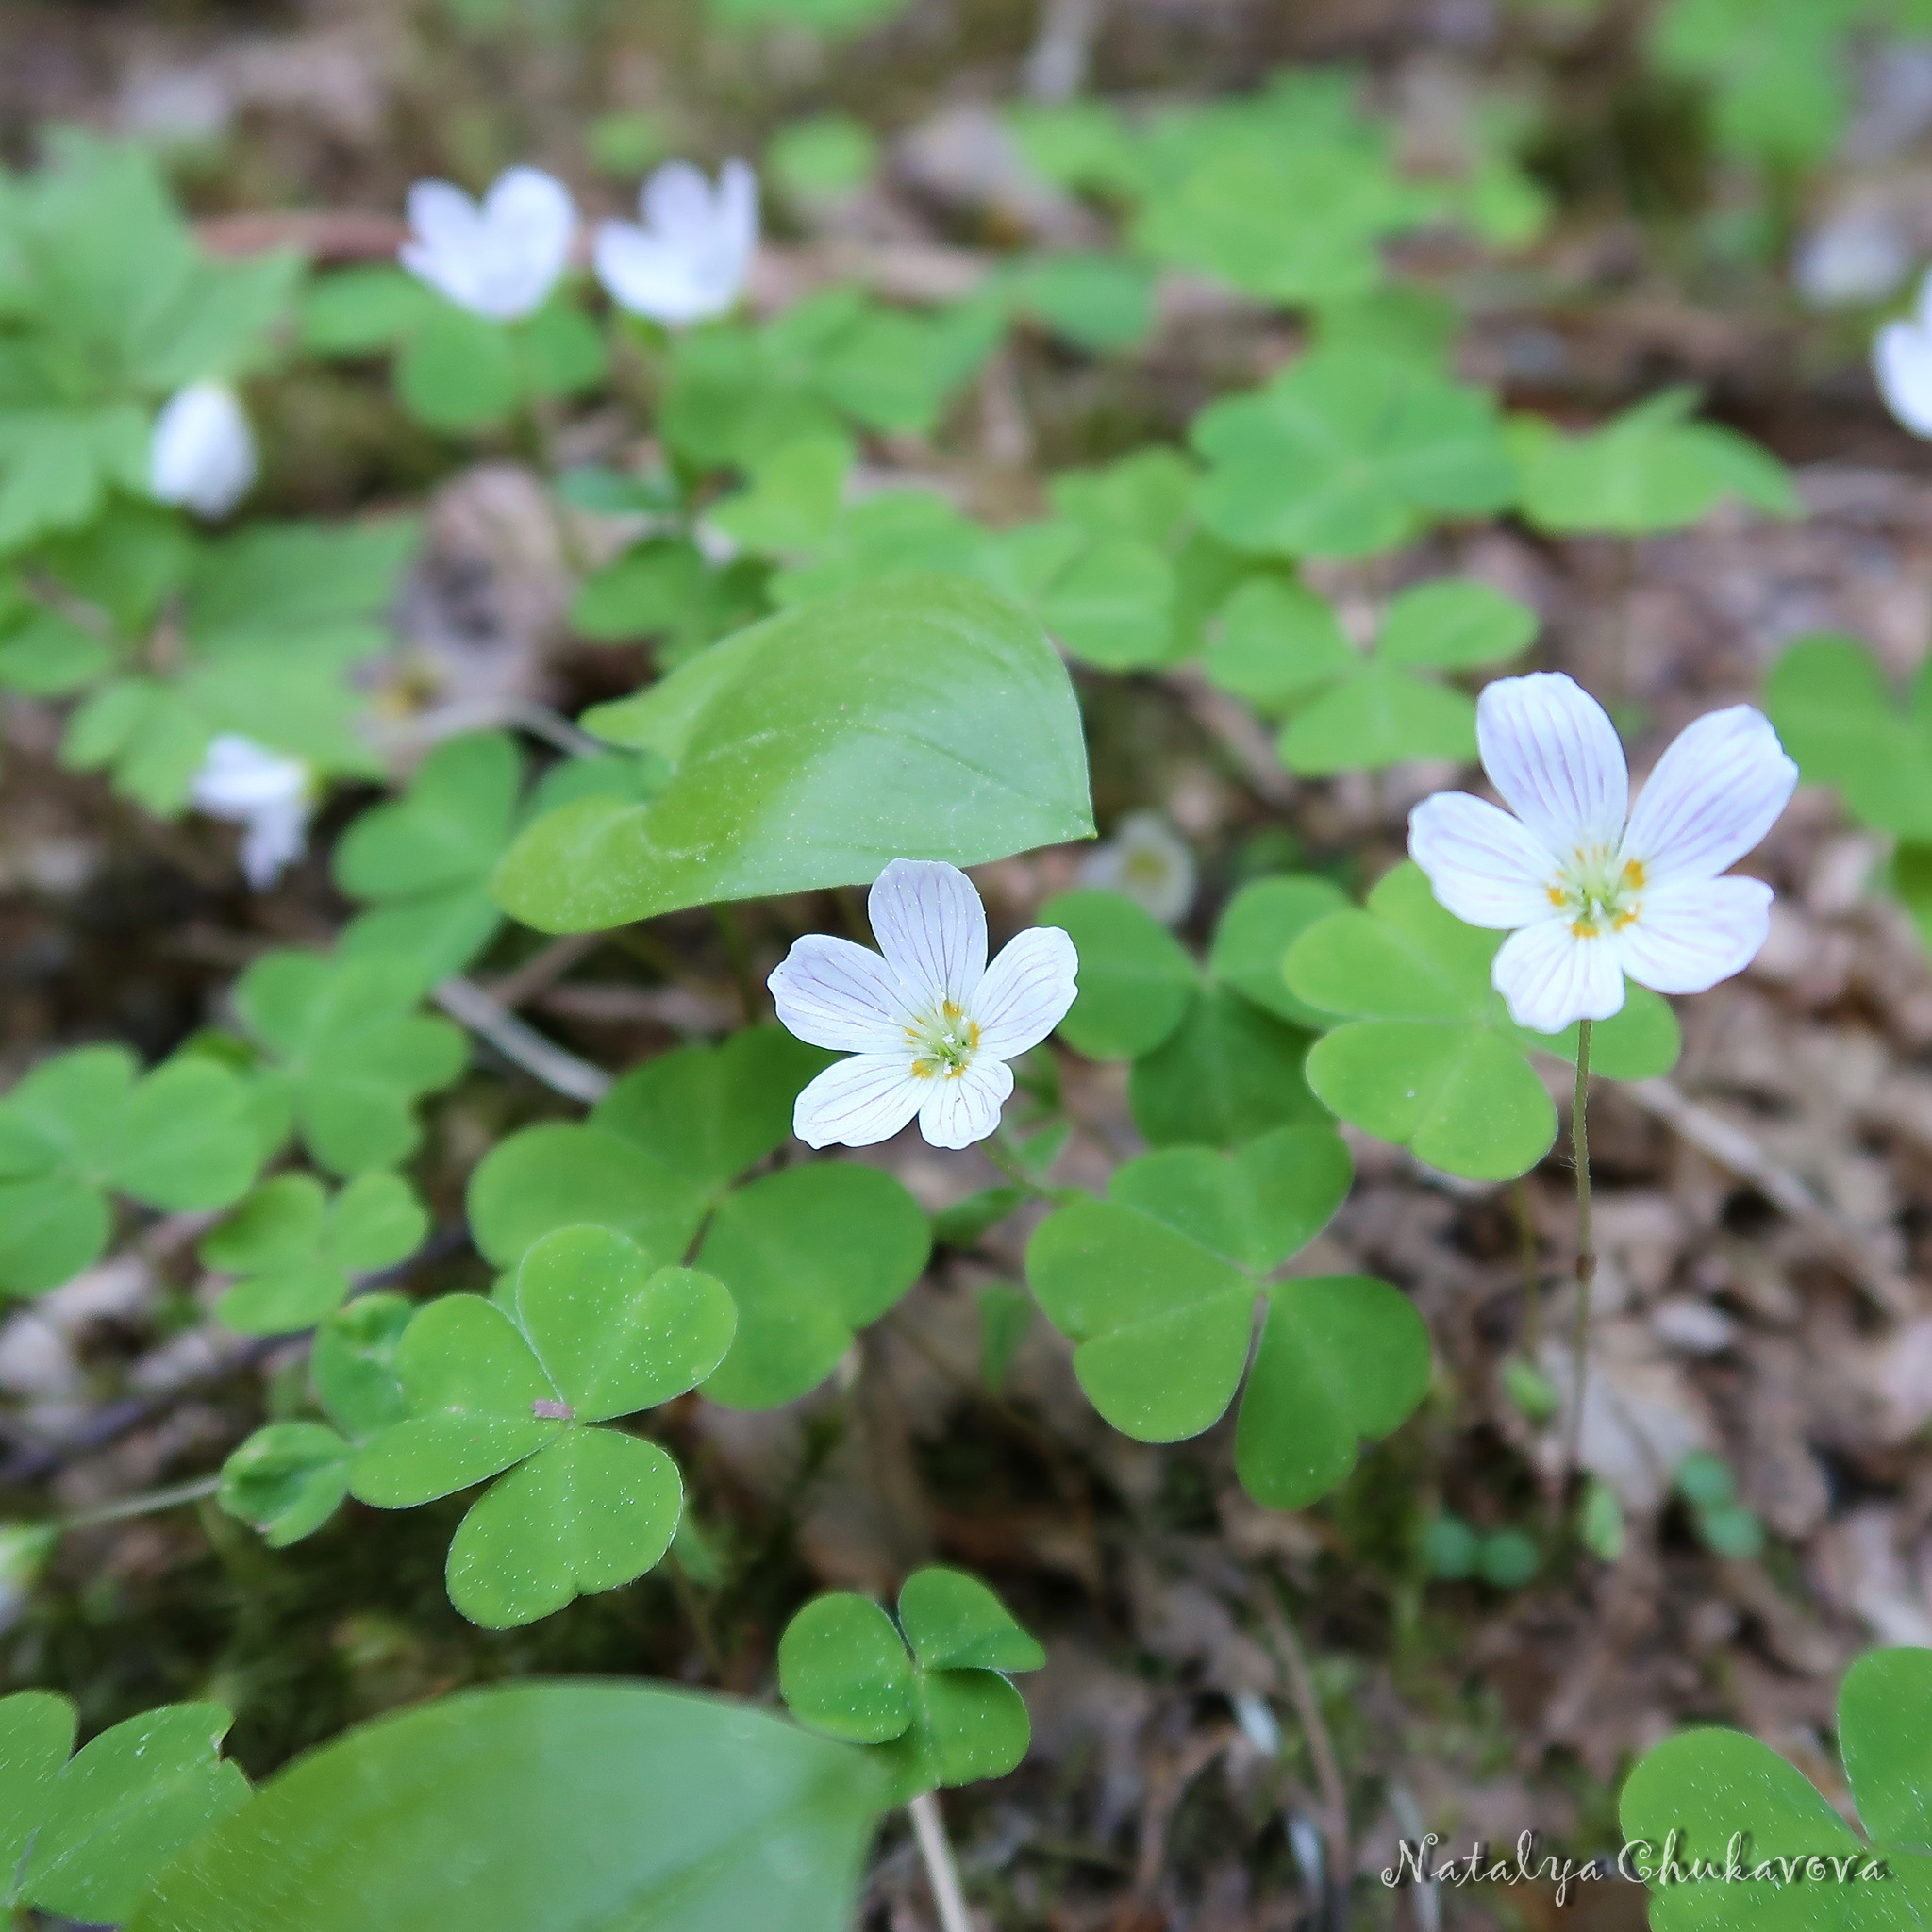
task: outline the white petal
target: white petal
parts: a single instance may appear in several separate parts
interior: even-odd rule
[[[715,219],[711,184],[701,171],[689,161],[674,160],[659,166],[642,185],[640,193],[640,211],[647,226],[666,241],[682,243],[706,242],[714,230]]]
[[[1788,804],[1798,778],[1798,766],[1784,753],[1771,723],[1753,708],[1740,705],[1703,716],[1685,728],[1666,750],[1638,797],[1623,844],[1623,857],[1641,861],[1648,880],[1713,878],[1759,843]]]
[[[756,251],[759,226],[758,183],[754,170],[741,158],[727,159],[720,175],[716,201],[717,215],[721,235],[742,268]]]
[[[240,852],[242,869],[250,886],[259,891],[273,885],[286,865],[304,853],[310,808],[307,798],[278,800],[260,807],[246,819]]]
[[[1511,934],[1492,961],[1491,983],[1504,996],[1514,1023],[1536,1032],[1557,1034],[1576,1020],[1607,1018],[1622,1009],[1624,998],[1624,976],[1615,944],[1606,936],[1577,938],[1568,919],[1553,917]]]
[[[1932,437],[1932,330],[1907,322],[1891,322],[1879,330],[1873,346],[1873,367],[1877,385],[1888,408],[1902,425],[1920,437]]]
[[[633,224],[607,220],[599,225],[593,242],[593,268],[603,287],[620,307],[669,326],[685,325],[721,312],[730,302],[718,303],[711,291],[693,277],[691,259],[682,251]]]
[[[979,1027],[978,1053],[1004,1061],[1014,1058],[1044,1040],[1061,1021],[1075,998],[1078,958],[1072,937],[1059,928],[1042,927],[1023,931],[1002,949],[983,976],[971,1003],[971,1015]]]
[[[210,741],[191,785],[191,800],[197,808],[219,817],[244,818],[262,808],[305,797],[308,783],[308,768],[299,761],[283,756],[239,733],[221,733]]]
[[[483,215],[473,199],[458,187],[441,179],[425,179],[412,184],[406,200],[407,216],[417,238],[432,253],[461,257],[473,250],[483,229]]]
[[[839,1051],[909,1054],[899,987],[888,965],[877,954],[845,940],[826,935],[808,935],[798,940],[768,979],[780,1023],[797,1037],[812,1044]]]
[[[1551,917],[1550,886],[1557,867],[1553,857],[1519,820],[1486,801],[1462,792],[1440,792],[1423,800],[1410,813],[1408,844],[1411,857],[1427,876],[1437,900],[1458,919],[1484,928],[1512,930]]]
[[[912,1076],[907,1056],[867,1053],[843,1060],[816,1076],[799,1094],[794,1106],[793,1133],[813,1149],[832,1144],[865,1147],[888,1140],[902,1129],[919,1109],[931,1083]]]
[[[508,311],[501,319],[515,319],[542,306],[564,269],[576,225],[576,210],[565,185],[541,170],[517,166],[504,173],[491,187],[483,208],[487,222],[503,257],[494,292]]]
[[[1614,937],[1624,970],[1637,982],[1663,993],[1697,993],[1744,969],[1766,941],[1773,891],[1755,878],[1728,876],[1715,879],[1681,879],[1644,891],[1637,919]]]
[[[928,1089],[918,1113],[922,1136],[933,1146],[958,1150],[986,1139],[997,1129],[1002,1106],[1013,1089],[1014,1081],[1010,1067],[982,1052],[962,1071],[918,1083]]]
[[[931,1010],[948,1001],[964,1011],[985,973],[987,957],[986,917],[979,893],[964,872],[945,862],[893,859],[884,868],[870,891],[867,912],[880,948],[915,1007]]]
[[[208,520],[223,517],[243,497],[258,474],[253,434],[238,396],[224,384],[204,381],[192,384],[176,392],[158,414],[149,440],[149,486],[158,500],[185,508]]]
[[[1554,855],[1567,856],[1581,847],[1614,848],[1628,811],[1628,770],[1616,728],[1599,704],[1564,674],[1541,673],[1491,681],[1479,693],[1476,735],[1484,769],[1506,803]]]

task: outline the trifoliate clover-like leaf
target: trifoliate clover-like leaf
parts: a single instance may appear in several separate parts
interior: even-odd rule
[[[908,1576],[900,1595],[897,1624],[876,1602],[851,1592],[836,1592],[811,1600],[790,1622],[779,1643],[779,1690],[791,1712],[805,1726],[848,1742],[879,1747],[900,1801],[934,1788],[1002,1775],[1022,1760],[1031,1735],[1026,1709],[1006,1674],[1043,1667],[1046,1655],[984,1584],[961,1572],[932,1565]]]
[[[1420,1159],[1445,1171],[1479,1179],[1508,1179],[1537,1164],[1556,1140],[1557,1115],[1545,1086],[1526,1058],[1534,1050],[1574,1060],[1577,1029],[1546,1037],[1514,1026],[1489,974],[1503,935],[1465,925],[1437,904],[1420,869],[1406,861],[1378,881],[1362,908],[1339,911],[1307,929],[1288,952],[1283,969],[1290,991],[1309,1007],[1336,1016],[1338,1022],[1307,1053],[1307,1078],[1321,1101],[1340,1118],[1385,1140],[1410,1146]],[[1670,1071],[1680,1040],[1674,1013],[1662,998],[1632,985],[1622,1012],[1594,1025],[1591,1070],[1612,1078],[1647,1079]]]
[[[1079,1200],[1046,1217],[1028,1244],[1028,1281],[1048,1318],[1075,1342],[1074,1372],[1096,1408],[1113,1425],[1143,1441],[1176,1441],[1201,1433],[1222,1417],[1248,1372],[1237,1437],[1237,1472],[1252,1495],[1274,1507],[1303,1507],[1338,1484],[1354,1465],[1361,1440],[1388,1434],[1415,1407],[1428,1381],[1427,1332],[1408,1300],[1387,1284],[1354,1276],[1271,1282],[1270,1275],[1324,1226],[1350,1186],[1352,1164],[1332,1127],[1281,1127],[1224,1156],[1203,1147],[1174,1147],[1125,1164],[1114,1174],[1108,1200]],[[1257,1297],[1266,1297],[1267,1317],[1251,1368],[1249,1354]]]

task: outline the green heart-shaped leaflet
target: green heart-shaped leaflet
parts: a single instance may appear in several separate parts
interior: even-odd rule
[[[850,1742],[881,1747],[899,1802],[935,1787],[1002,1775],[1023,1758],[1031,1734],[1024,1704],[1004,1674],[1041,1668],[1045,1654],[986,1586],[963,1573],[931,1565],[908,1577],[900,1596],[898,1626],[874,1601],[850,1592],[833,1592],[807,1604],[789,1624],[778,1647],[780,1693],[802,1724]]]
[[[910,856],[969,864],[1091,834],[1084,741],[1068,673],[1038,624],[988,590],[963,579],[921,575],[874,585],[782,612],[704,652],[640,696],[589,714],[587,724],[610,741],[662,753],[673,768],[662,792],[643,806],[588,799],[539,818],[512,845],[494,876],[498,903],[541,931],[597,930],[683,907],[871,880],[890,858]]]
[[[710,1374],[729,1345],[735,1318],[730,1296],[715,1279],[686,1269],[653,1266],[634,1243],[608,1228],[574,1226],[548,1234],[525,1256],[510,1300],[516,1315],[475,1296],[449,1295],[427,1306],[405,1332],[394,1357],[406,1415],[364,1444],[352,1466],[352,1493],[378,1507],[410,1507],[523,1464],[473,1505],[451,1545],[446,1575],[453,1603],[473,1621],[493,1628],[527,1623],[563,1607],[576,1594],[613,1588],[651,1569],[668,1548],[681,1511],[682,1486],[674,1462],[653,1443],[586,1425],[659,1404],[686,1391]]]
[[[588,1932],[595,1926],[758,1927],[760,1932],[842,1932],[853,1921],[864,1852],[890,1794],[868,1755],[813,1736],[752,1704],[658,1686],[583,1679],[494,1687],[431,1700],[352,1729],[277,1773],[247,1808],[206,1833],[155,1879],[133,1914],[134,1932]]]
[[[1848,1782],[1872,1840],[1862,1840],[1804,1774],[1757,1740],[1725,1728],[1692,1729],[1668,1739],[1641,1757],[1624,1784],[1620,1806],[1624,1837],[1638,1845],[1628,1856],[1652,1886],[1651,1921],[1657,1932],[1884,1932],[1932,1925],[1932,1831],[1925,1793],[1932,1789],[1932,1650],[1897,1648],[1871,1652],[1852,1665],[1840,1690],[1839,1739]],[[1746,1875],[1686,1881],[1701,1862]],[[1839,1872],[1813,1862],[1840,1860]]]
[[[1040,907],[1039,923],[1065,930],[1074,940],[1079,958],[1078,993],[1058,1029],[1074,1050],[1092,1058],[1132,1058],[1151,1052],[1175,1029],[1200,981],[1193,959],[1176,939],[1132,900],[1111,891],[1083,890],[1056,894]]]
[[[193,1211],[226,1206],[245,1191],[261,1160],[260,1138],[251,1118],[247,1087],[232,1071],[208,1058],[184,1054],[142,1077],[131,1055],[118,1046],[81,1048],[43,1062],[20,1081],[0,1105],[0,1290],[28,1295],[58,1286],[91,1265],[105,1249],[112,1226],[105,1191],[111,1189],[168,1211]]]
[[[184,1704],[153,1709],[104,1731],[70,1758],[75,1725],[75,1707],[64,1697],[31,1690],[0,1700],[0,1870],[5,1872],[4,1903],[95,1924],[119,1923],[127,1917],[147,1879],[207,1824],[244,1805],[250,1790],[241,1771],[218,1756],[232,1715],[218,1704]]]
[[[1467,926],[1437,904],[1420,869],[1407,861],[1383,876],[1360,909],[1343,910],[1309,927],[1292,945],[1282,966],[1289,988],[1311,1007],[1343,1017],[1307,1054],[1307,1081],[1332,1113],[1382,1139],[1411,1146],[1419,1158],[1444,1171],[1480,1179],[1508,1179],[1535,1165],[1554,1143],[1557,1119],[1547,1091],[1525,1057],[1534,1050],[1574,1061],[1577,1029],[1548,1037],[1516,1027],[1490,982],[1490,965],[1505,935]],[[1666,1074],[1676,1058],[1680,1035],[1667,1002],[1633,984],[1622,1012],[1593,1027],[1592,1070],[1611,1078],[1640,1079]]]
[[[1251,1494],[1275,1507],[1302,1507],[1334,1487],[1353,1466],[1360,1441],[1389,1433],[1416,1406],[1427,1387],[1428,1332],[1407,1299],[1386,1284],[1357,1276],[1268,1282],[1263,1278],[1323,1226],[1347,1191],[1351,1172],[1345,1150],[1330,1128],[1281,1128],[1226,1157],[1197,1148],[1165,1150],[1118,1169],[1107,1201],[1076,1201],[1047,1217],[1035,1231],[1027,1255],[1028,1280],[1048,1319],[1075,1341],[1075,1376],[1105,1420],[1138,1440],[1166,1442],[1200,1434],[1223,1416],[1248,1369],[1257,1296],[1269,1305],[1237,1428],[1237,1470]]]

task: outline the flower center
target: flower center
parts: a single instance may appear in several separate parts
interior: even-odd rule
[[[957,1078],[967,1069],[978,1048],[981,1029],[956,1003],[947,1000],[935,1011],[922,1016],[905,1030],[914,1057],[910,1072],[917,1077],[926,1079],[937,1077]]]
[[[1614,847],[1576,847],[1545,889],[1554,908],[1570,922],[1572,935],[1580,941],[1624,929],[1638,920],[1647,874],[1642,860],[1624,858]]]

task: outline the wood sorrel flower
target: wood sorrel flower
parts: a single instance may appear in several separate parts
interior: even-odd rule
[[[519,165],[499,175],[479,205],[457,186],[442,180],[421,180],[411,187],[406,207],[415,236],[397,251],[401,265],[458,306],[494,322],[520,321],[542,306],[564,270],[578,220],[574,203],[564,184],[541,170]]]
[[[178,391],[159,411],[151,433],[149,451],[149,486],[157,500],[191,509],[210,521],[226,515],[246,492],[257,475],[256,449],[247,418],[235,392],[224,384],[204,380]]]
[[[683,160],[667,163],[650,175],[639,193],[643,225],[606,220],[597,230],[592,256],[597,275],[613,300],[626,309],[670,326],[681,326],[721,315],[736,304],[757,247],[759,223],[757,178],[747,163],[734,158],[724,165],[715,191],[699,169]]]
[[[240,854],[242,870],[251,886],[259,891],[273,884],[285,865],[305,850],[307,826],[314,806],[314,788],[309,769],[300,761],[275,752],[240,734],[224,733],[212,740],[191,786],[191,802],[207,814],[242,824],[243,831]]]
[[[1932,438],[1932,271],[1921,284],[1913,318],[1890,322],[1878,330],[1873,344],[1873,371],[1884,400],[1898,423],[1917,436]]]
[[[964,873],[946,863],[898,859],[887,864],[871,891],[867,910],[884,957],[842,939],[814,934],[799,939],[768,980],[781,1024],[808,1043],[853,1054],[816,1077],[798,1094],[793,1132],[812,1147],[874,1144],[893,1136],[917,1114],[924,1140],[936,1146],[959,1149],[992,1135],[1015,1081],[1007,1061],[1041,1042],[1063,1018],[1074,998],[1077,954],[1066,932],[1047,926],[1017,935],[988,967],[986,918],[977,891]]]
[[[1491,681],[1477,700],[1477,739],[1485,773],[1516,816],[1463,792],[1441,792],[1423,800],[1410,816],[1409,849],[1444,908],[1470,924],[1511,932],[1495,956],[1491,976],[1518,1025],[1552,1034],[1578,1020],[1608,1018],[1624,1004],[1624,976],[1665,994],[1700,991],[1747,966],[1766,939],[1772,890],[1760,880],[1719,875],[1763,839],[1787,804],[1799,775],[1766,718],[1746,705],[1709,713],[1690,724],[1666,750],[1632,808],[1624,749],[1607,713],[1566,675],[1540,674]]]

